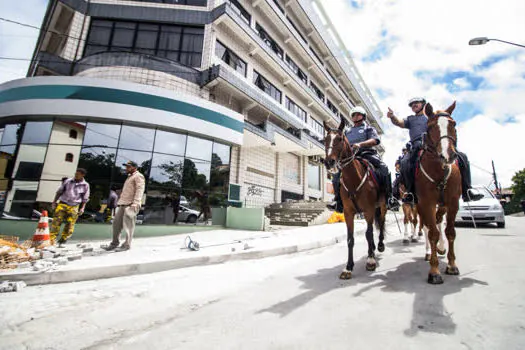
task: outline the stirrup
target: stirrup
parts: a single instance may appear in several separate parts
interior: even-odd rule
[[[412,192],[408,192],[404,195],[406,196],[401,200],[404,202],[409,202],[413,203],[415,201],[415,197],[413,193]]]

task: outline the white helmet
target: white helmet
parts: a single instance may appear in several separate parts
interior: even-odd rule
[[[367,115],[366,111],[363,107],[359,106],[355,106],[357,107],[352,108],[350,112],[350,114],[351,118],[354,114],[358,113],[362,115],[363,115],[364,119],[366,119]]]
[[[421,97],[415,97],[411,99],[410,98],[408,105],[410,108],[412,104],[417,102],[421,102],[423,105],[427,103],[426,102],[425,98]]]

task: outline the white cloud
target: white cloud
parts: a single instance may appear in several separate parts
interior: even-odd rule
[[[482,46],[468,46],[468,40],[474,37],[484,36],[522,43],[522,34],[525,30],[525,2],[520,0],[483,1],[475,0],[414,1],[410,0],[376,0],[356,1],[358,8],[352,7],[349,0],[324,0],[325,8],[353,56],[360,71],[369,87],[373,90],[381,90],[381,95],[375,94],[382,111],[386,111],[389,105],[401,118],[411,113],[406,103],[411,97],[423,95],[437,108],[445,108],[454,100],[458,100],[458,106],[469,106],[469,111],[478,111],[478,115],[454,115],[461,121],[458,126],[460,148],[468,154],[473,164],[487,170],[491,170],[491,159],[495,160],[499,181],[505,186],[510,185],[512,175],[525,166],[524,159],[509,150],[518,146],[520,135],[525,135],[522,100],[525,95],[525,50],[495,42],[490,42]],[[382,121],[385,126],[384,145],[387,150],[384,158],[391,169],[408,137],[408,131],[393,127],[386,118]],[[491,175],[472,166],[473,182],[485,184],[489,183]],[[487,64],[487,59],[494,59],[495,63]],[[514,117],[515,123],[504,123]],[[378,54],[377,49],[388,48]]]

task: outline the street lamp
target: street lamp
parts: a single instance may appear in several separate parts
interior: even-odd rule
[[[493,39],[495,38],[490,39],[486,37],[477,37],[475,38],[474,38],[469,41],[469,45],[483,45],[490,41],[496,41],[501,42],[512,45],[520,47],[525,48],[525,45],[522,45],[506,41],[498,39]]]

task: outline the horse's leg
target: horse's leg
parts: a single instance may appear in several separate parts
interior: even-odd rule
[[[376,212],[376,217],[377,223],[379,227],[379,234],[378,251],[380,252],[384,252],[385,248],[384,240],[385,236],[385,228],[386,214],[387,210],[386,205],[383,201],[377,210],[380,210],[379,215],[378,217]]]
[[[411,205],[410,207],[411,219],[412,229],[411,242],[414,243],[418,243],[418,237],[416,233],[417,225],[418,221],[417,216],[417,210],[415,209],[415,205]]]
[[[347,279],[351,279],[354,265],[353,253],[354,241],[354,220],[355,212],[350,209],[348,205],[344,205],[344,212],[345,220],[347,228],[347,237],[348,257],[347,264],[341,273],[339,278],[347,280]]]
[[[417,205],[416,207],[416,212],[418,216],[419,220],[419,229],[418,236],[423,236],[423,222],[417,210]]]
[[[451,275],[459,275],[459,270],[456,265],[455,258],[455,253],[454,244],[456,235],[455,226],[455,219],[458,210],[458,206],[457,202],[456,202],[448,207],[447,216],[446,235],[448,240],[449,246],[448,257],[447,255],[448,260],[448,264],[445,273]]]
[[[447,207],[439,207],[436,214],[436,220],[439,231],[439,239],[437,249],[438,254],[440,255],[444,255],[446,254],[445,241],[445,232],[443,226],[443,219],[444,215],[447,211]],[[448,224],[448,219],[447,221],[447,226]]]
[[[425,238],[425,261],[430,261],[431,250],[430,247],[430,243],[428,235],[428,230],[427,226],[423,226],[422,230],[423,230]]]
[[[403,203],[405,204],[402,205],[404,217],[403,219],[404,225],[404,231],[403,244],[408,244],[410,243],[408,231],[409,217],[409,211],[408,204]]]
[[[373,229],[373,224],[375,212],[375,205],[370,208],[366,209],[364,213],[367,226],[366,233],[366,237],[368,245],[368,256],[366,264],[366,269],[369,271],[375,271],[377,264],[375,258],[375,252],[376,248],[374,240]]]
[[[425,225],[428,229],[428,239],[430,243],[431,252],[430,255],[430,270],[428,276],[428,283],[433,284],[442,284],[443,280],[441,275],[439,271],[439,262],[437,256],[437,245],[439,238],[439,232],[436,225],[436,208],[435,204],[424,206],[420,205],[418,208],[420,211]]]

